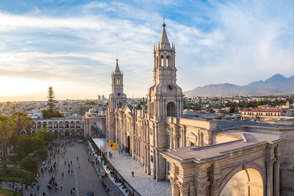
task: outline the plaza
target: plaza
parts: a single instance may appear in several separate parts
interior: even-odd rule
[[[169,181],[165,181],[157,182],[152,176],[145,173],[144,171],[144,167],[135,160],[133,160],[130,154],[122,152],[120,154],[118,150],[111,150],[111,147],[107,147],[105,139],[100,139],[102,138],[96,139],[95,137],[94,141],[97,146],[105,152],[110,153],[111,151],[112,157],[108,159],[111,163],[116,169],[124,178],[128,183],[132,185],[135,190],[142,196],[150,196],[155,195],[167,196],[171,195],[171,185]],[[134,177],[132,176],[132,172],[134,172]]]
[[[75,196],[83,196],[89,193],[94,193],[94,195],[104,196],[109,195],[114,195],[118,196],[123,195],[121,191],[108,178],[104,179],[104,182],[110,191],[107,193],[101,182],[101,177],[106,173],[99,164],[94,166],[101,168],[99,170],[99,176],[97,173],[97,169],[93,166],[86,150],[82,143],[74,143],[66,145],[66,149],[65,154],[63,159],[63,154],[64,150],[60,147],[60,153],[55,155],[55,159],[51,155],[51,161],[52,165],[56,160],[56,170],[51,172],[44,170],[43,175],[40,168],[39,169],[40,177],[39,177],[35,186],[24,186],[23,196],[37,195],[38,196],[44,193],[48,196],[57,196],[70,195],[71,189],[75,187]],[[55,190],[54,185],[50,191],[48,188],[48,182],[53,176],[58,185],[58,190]],[[14,189],[10,186],[13,183],[4,183],[0,186],[7,189],[12,190]],[[48,162],[49,158],[45,161],[45,165],[49,166]],[[19,184],[15,184],[15,186],[19,187]],[[39,191],[36,189],[39,185]],[[62,173],[65,173],[63,178]],[[71,160],[73,164],[70,164]],[[65,160],[67,162],[65,165]],[[73,170],[73,173],[70,171]],[[70,167],[68,165],[69,162]]]

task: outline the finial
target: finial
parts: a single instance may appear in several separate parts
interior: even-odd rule
[[[163,18],[163,24],[162,25],[164,29],[166,25],[165,22],[165,15]]]

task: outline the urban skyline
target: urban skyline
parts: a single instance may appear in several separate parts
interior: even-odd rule
[[[166,16],[169,41],[176,44],[177,73],[179,85],[183,87],[184,91],[208,84],[226,82],[243,85],[256,80],[263,80],[279,72],[288,77],[293,75],[293,2],[260,1],[242,2],[238,1],[214,2],[195,2],[189,1],[182,3],[175,1],[166,1],[162,3],[146,1],[130,3],[126,2],[66,1],[32,1],[28,2],[16,1],[10,1],[0,4],[0,34],[2,38],[0,57],[0,81],[6,85],[0,85],[1,92],[0,101],[18,100],[45,100],[48,86],[52,85],[56,92],[57,99],[95,99],[98,94],[108,95],[110,91],[110,74],[115,66],[115,59],[119,57],[119,64],[124,73],[124,89],[128,97],[145,97],[147,87],[151,85],[153,63],[152,56],[153,43],[157,44],[161,30],[162,17]]]

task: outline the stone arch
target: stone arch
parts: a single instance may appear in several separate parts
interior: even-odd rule
[[[45,121],[43,121],[42,125],[43,127],[47,127],[47,122]]]
[[[64,121],[59,121],[59,126],[58,124],[59,128],[64,128]]]
[[[169,67],[170,67],[171,63],[171,58],[168,54],[166,57],[166,66]]]
[[[59,134],[57,130],[56,129],[53,133],[55,134],[56,138],[59,137]]]
[[[174,102],[168,102],[167,107],[167,116],[175,117],[176,115],[176,106]]]
[[[94,137],[103,137],[103,122],[100,121],[102,120],[98,120],[98,121],[92,123],[90,129],[91,127],[91,136]]]
[[[160,65],[163,66],[164,66],[164,57],[165,56],[161,55],[160,60]]]
[[[70,137],[70,133],[69,130],[65,130],[64,134],[65,136],[65,137],[69,138]]]
[[[197,145],[198,137],[194,132],[190,132],[188,135],[187,141],[189,142],[188,145],[188,146],[192,146]],[[192,139],[193,138],[195,139]]]
[[[72,121],[70,123],[70,128],[75,128],[75,123],[76,122]]]
[[[65,121],[65,128],[70,128],[70,124],[69,121]]]
[[[58,128],[58,123],[59,122],[55,121],[53,123],[53,128]]]
[[[119,100],[119,102],[117,102],[117,108],[122,108],[122,104]]]
[[[70,137],[76,137],[76,131],[71,131],[70,133]]]
[[[263,194],[255,194],[256,195],[259,196],[263,196],[265,185],[264,187],[265,181],[265,176],[264,176],[262,167],[257,164],[253,163],[246,163],[248,164],[240,165],[234,168],[222,179],[222,183],[220,185],[218,189],[219,190],[217,195],[223,196],[228,195],[228,193],[224,194],[223,195],[224,191],[229,184],[229,183],[234,184],[233,180],[242,181],[238,178],[244,177],[245,179],[245,188],[246,186],[249,188],[244,190],[245,195],[248,195],[249,191],[250,191],[250,195],[254,195],[254,194],[251,194],[252,190],[255,186],[253,186],[253,181],[257,186],[257,181],[261,180],[260,183],[261,189],[255,192],[259,192]],[[233,191],[235,190],[231,190],[229,187],[229,190]],[[252,187],[251,185],[252,182]]]
[[[52,123],[53,125],[52,121],[49,121],[48,123],[48,127],[49,129],[53,128]]]
[[[59,136],[61,137],[65,137],[65,132],[62,130],[59,131]]]
[[[76,121],[76,128],[79,129],[81,128],[81,122],[80,121]]]
[[[37,129],[41,128],[42,124],[41,122],[37,122]]]

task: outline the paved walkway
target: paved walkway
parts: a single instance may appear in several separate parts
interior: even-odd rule
[[[71,195],[70,190],[75,187],[75,196],[86,196],[88,192],[93,192],[95,196],[99,195],[100,196],[114,195],[119,196],[123,195],[119,188],[114,185],[108,178],[104,180],[105,184],[108,186],[110,191],[107,194],[103,187],[95,169],[92,164],[88,160],[88,154],[83,145],[84,144],[75,143],[74,145],[68,146],[65,155],[65,160],[62,154],[56,156],[55,159],[52,159],[52,163],[56,160],[57,170],[53,172],[45,172],[39,177],[38,182],[36,186],[32,188],[28,186],[27,190],[24,190],[24,196],[30,196],[30,194],[39,196],[40,195],[42,196],[43,192],[45,192],[47,196],[58,196]],[[53,175],[55,179],[59,186],[62,186],[62,189],[56,190],[52,186],[52,190],[48,190],[47,185],[49,180]],[[72,165],[69,166],[64,164],[64,160],[72,161]],[[7,185],[9,184],[3,183],[1,187],[9,189],[13,189]],[[100,167],[100,169],[102,175],[106,172]],[[73,170],[73,174],[68,174],[68,170]],[[40,191],[37,190],[37,185],[40,186]],[[64,172],[64,177],[62,177],[62,172]],[[62,152],[64,150],[59,150]],[[77,157],[79,158],[77,162]]]
[[[170,182],[165,181],[159,182],[152,178],[152,176],[144,173],[144,168],[141,164],[134,160],[132,158],[129,154],[125,153],[122,154],[117,151],[119,150],[111,150],[110,146],[108,148],[104,139],[92,139],[102,151],[106,152],[110,152],[114,155],[109,160],[120,174],[137,190],[142,196],[157,196],[155,195],[164,196],[171,196],[171,186]],[[131,173],[133,170],[135,177],[132,177]]]

